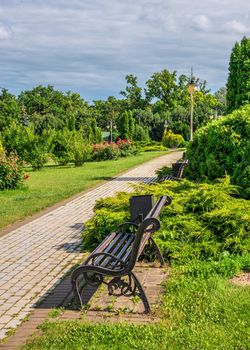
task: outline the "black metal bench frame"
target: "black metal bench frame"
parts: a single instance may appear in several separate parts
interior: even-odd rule
[[[109,295],[130,297],[137,296],[142,300],[146,313],[150,313],[150,307],[148,299],[142,285],[133,270],[138,259],[142,254],[147,243],[151,244],[161,265],[164,266],[164,260],[159,248],[151,235],[161,227],[158,218],[163,207],[171,203],[171,198],[167,196],[161,196],[154,205],[148,214],[139,225],[133,222],[126,222],[118,226],[117,230],[109,235],[91,254],[81,265],[73,271],[71,278],[74,296],[78,306],[83,307],[83,298],[84,288],[88,285],[96,287],[103,283],[107,285]]]

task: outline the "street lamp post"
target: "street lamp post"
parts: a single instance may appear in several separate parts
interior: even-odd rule
[[[116,131],[117,129],[116,125],[113,123],[113,119],[110,119],[109,125],[107,127],[110,131],[110,143],[112,143],[113,139],[113,130]]]
[[[110,143],[112,143],[112,138],[113,134],[112,136],[113,128],[113,122],[111,118],[110,123]]]
[[[191,70],[191,77],[190,82],[188,87],[188,91],[190,95],[190,141],[193,141],[193,95],[196,90],[196,86],[194,80],[194,78]]]
[[[165,120],[164,125],[164,130],[167,131],[168,126],[168,122],[169,121]]]

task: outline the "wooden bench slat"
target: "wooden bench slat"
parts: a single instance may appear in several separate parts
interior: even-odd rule
[[[95,249],[92,253],[91,255],[97,253],[101,251],[104,251],[102,250],[106,248],[104,247],[108,247],[109,244],[116,235],[117,234],[116,232],[112,232],[111,234],[107,236],[101,244],[96,248]]]
[[[123,238],[122,236],[122,238],[111,252],[108,252],[111,254],[115,256],[120,259],[121,252],[124,247],[128,246],[128,240],[126,243],[127,238],[129,238],[128,234],[125,233]],[[111,259],[112,258],[106,258],[106,259],[102,264],[103,267],[107,266]]]

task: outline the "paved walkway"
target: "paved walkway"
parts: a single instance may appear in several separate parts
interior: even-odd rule
[[[81,258],[80,249],[82,224],[91,218],[95,201],[100,198],[114,195],[118,191],[132,191],[131,183],[150,182],[155,179],[155,170],[165,165],[169,165],[181,157],[181,152],[173,152],[150,161],[139,166],[110,181],[106,182],[98,187],[91,190],[62,206],[24,225],[0,238],[0,339],[4,338],[8,330],[17,326],[35,306],[39,302],[56,286],[67,271]]]

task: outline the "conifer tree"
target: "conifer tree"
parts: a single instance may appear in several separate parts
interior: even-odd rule
[[[236,42],[235,46],[233,47],[232,52],[230,57],[229,68],[229,74],[227,84],[227,112],[229,113],[238,108],[242,105],[250,102],[250,39],[243,37],[240,43]]]

